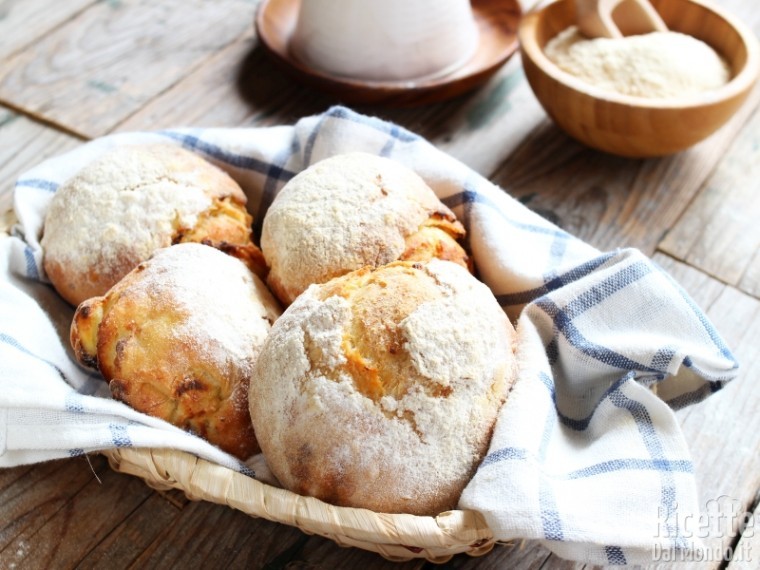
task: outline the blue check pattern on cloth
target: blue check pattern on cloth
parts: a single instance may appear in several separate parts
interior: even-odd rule
[[[42,271],[40,240],[46,207],[58,186],[86,164],[116,145],[157,142],[180,145],[200,154],[229,172],[247,192],[256,233],[260,230],[264,214],[281,187],[306,166],[337,153],[359,150],[393,158],[417,171],[468,228],[467,242],[481,275],[517,327],[520,376],[499,416],[490,449],[462,496],[460,506],[482,512],[497,539],[536,538],[558,555],[585,562],[614,565],[650,562],[653,547],[684,549],[699,547],[680,525],[688,513],[698,513],[692,461],[672,409],[698,402],[719,389],[737,374],[737,363],[705,315],[671,278],[635,249],[600,252],[539,217],[473,171],[414,134],[392,124],[335,106],[322,115],[301,119],[296,125],[254,129],[181,129],[107,136],[43,163],[18,178],[14,203],[20,222],[11,238],[0,240],[0,363],[0,467],[84,454],[111,447],[173,447],[253,475],[245,466],[200,439],[109,399],[107,388],[98,376],[77,366],[68,347],[68,327],[74,311],[55,294]]]

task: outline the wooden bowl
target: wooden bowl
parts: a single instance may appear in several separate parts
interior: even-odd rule
[[[519,26],[518,34],[526,76],[538,100],[556,124],[574,138],[591,147],[614,154],[631,157],[648,157],[672,154],[687,148],[706,138],[724,124],[739,108],[757,79],[760,68],[760,50],[757,39],[745,26],[724,12],[702,0],[650,0],[671,30],[687,34],[705,42],[726,59],[732,71],[732,79],[725,85],[712,91],[682,99],[649,99],[608,92],[587,83],[561,70],[545,56],[543,49],[549,40],[568,27],[575,24],[575,5],[573,0],[559,0],[542,9],[526,15]]]
[[[518,48],[517,27],[522,14],[518,0],[472,0],[473,13],[480,37],[475,53],[466,63],[449,74],[418,82],[408,81],[365,81],[333,75],[310,67],[295,57],[291,51],[291,40],[295,27],[301,0],[263,0],[259,5],[255,21],[257,33],[263,47],[278,65],[295,78],[309,86],[334,96],[343,103],[358,104],[380,104],[392,106],[413,106],[442,101],[459,95],[481,86],[498,70]]]

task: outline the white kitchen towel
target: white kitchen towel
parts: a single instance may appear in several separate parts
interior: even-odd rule
[[[247,467],[198,438],[109,399],[107,387],[99,377],[76,364],[67,340],[73,309],[59,298],[43,274],[40,241],[46,208],[57,187],[94,158],[116,145],[157,142],[179,145],[196,152],[228,171],[246,190],[257,236],[267,207],[283,184],[308,165],[338,153],[359,150],[390,157],[417,171],[462,220],[479,274],[518,327],[521,375],[499,417],[489,451],[462,497],[460,507],[481,511],[498,539],[535,538],[563,557],[603,564],[648,563],[655,547],[678,550],[698,547],[683,524],[689,514],[698,513],[693,470],[688,449],[672,409],[697,402],[717,390],[737,374],[737,363],[709,321],[682,289],[640,252],[628,249],[602,253],[549,223],[474,172],[419,137],[395,125],[336,106],[321,115],[300,120],[295,126],[249,129],[182,129],[112,135],[92,141],[65,155],[47,160],[18,178],[13,202],[20,222],[0,245],[0,466],[10,466],[125,446],[178,448],[252,475]]]

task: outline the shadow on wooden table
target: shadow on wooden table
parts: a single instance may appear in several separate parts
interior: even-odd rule
[[[446,123],[445,118],[455,113],[478,93],[478,89],[443,102],[419,106],[399,107],[380,105],[355,104],[351,100],[320,91],[299,81],[269,56],[261,45],[257,43],[245,55],[238,67],[236,79],[236,88],[240,96],[245,102],[264,116],[279,124],[290,124],[305,116],[321,113],[333,105],[344,105],[362,114],[376,116],[393,122],[429,139],[433,139],[446,136]]]

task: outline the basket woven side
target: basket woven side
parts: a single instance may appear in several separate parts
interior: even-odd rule
[[[398,561],[424,557],[431,562],[445,562],[457,553],[467,553],[474,556],[480,556],[490,551],[494,544],[493,535],[480,514],[470,511],[449,511],[434,517],[377,513],[364,509],[333,506],[314,498],[301,496],[286,490],[273,487],[231,470],[177,450],[121,448],[103,451],[113,470],[141,477],[151,486],[158,489],[174,488],[183,490],[190,499],[203,500],[230,506],[247,514],[296,527],[309,534],[317,534],[333,540],[341,546],[352,546],[376,552],[389,559]]]

